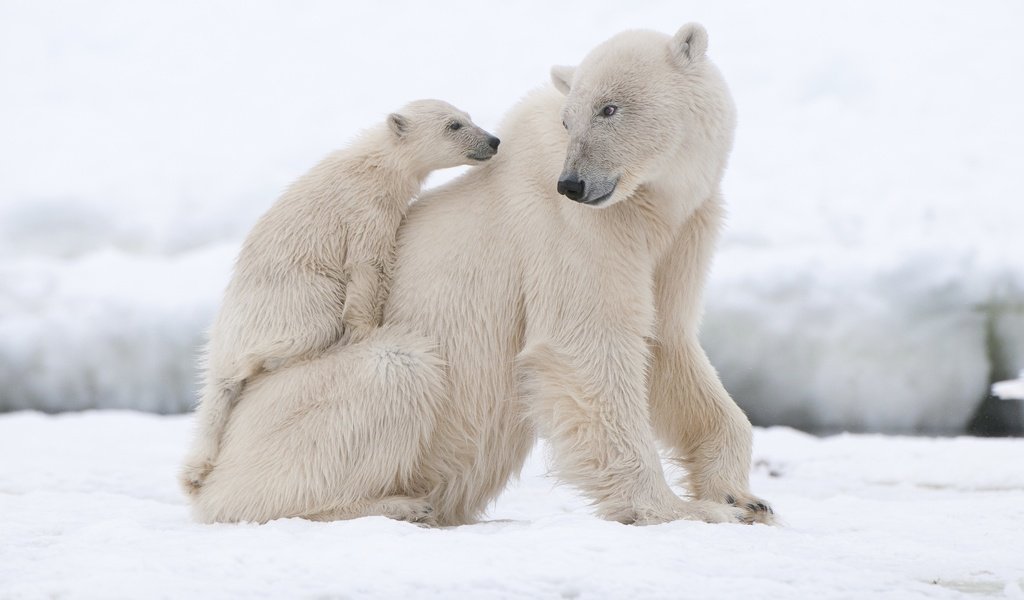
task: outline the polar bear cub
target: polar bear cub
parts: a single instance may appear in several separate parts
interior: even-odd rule
[[[297,360],[314,357],[339,341],[358,341],[379,325],[388,286],[397,230],[409,204],[431,170],[483,162],[495,155],[500,140],[474,124],[467,114],[440,100],[417,100],[388,116],[385,123],[364,132],[350,147],[331,154],[293,184],[256,224],[244,243],[206,346],[204,384],[197,410],[198,431],[180,478],[186,493],[194,495],[212,469],[233,406],[247,380],[262,371],[275,369]]]

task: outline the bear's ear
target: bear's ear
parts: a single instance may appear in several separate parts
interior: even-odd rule
[[[571,81],[576,67],[558,65],[551,67],[551,80],[555,87],[564,95],[568,95],[571,88]]]
[[[681,64],[685,64],[703,57],[707,49],[708,43],[708,37],[705,29],[700,23],[689,23],[682,26],[674,36],[671,43],[672,53]]]
[[[400,139],[407,133],[408,127],[408,122],[405,117],[397,113],[392,113],[387,117],[387,122],[390,130],[396,137]]]

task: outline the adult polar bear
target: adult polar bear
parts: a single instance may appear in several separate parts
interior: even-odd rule
[[[197,518],[206,521],[261,521],[292,516],[329,520],[374,515],[445,525],[474,522],[520,468],[540,433],[550,441],[555,474],[587,494],[602,517],[630,523],[656,523],[683,518],[710,521],[771,521],[771,509],[748,491],[751,437],[749,421],[727,394],[697,341],[701,289],[721,220],[720,182],[732,141],[735,111],[723,80],[705,56],[707,36],[702,26],[689,23],[673,37],[646,31],[623,32],[594,49],[576,69],[557,67],[551,71],[556,88],[534,92],[513,109],[502,128],[503,150],[495,159],[420,199],[401,228],[396,269],[382,329],[363,342],[337,348],[321,357],[258,377],[246,390],[226,431],[221,458],[194,501]],[[655,439],[686,465],[692,501],[678,498],[664,479]]]

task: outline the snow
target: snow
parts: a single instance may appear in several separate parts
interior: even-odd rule
[[[7,2],[0,4],[0,353],[0,409],[62,410],[105,406],[175,413],[191,406],[195,384],[194,352],[215,309],[241,238],[287,183],[354,133],[414,97],[440,97],[466,109],[485,127],[493,128],[518,97],[546,80],[550,64],[574,64],[594,45],[626,27],[646,27],[671,32],[687,20],[701,21],[710,31],[710,53],[731,85],[741,115],[735,149],[724,185],[731,216],[708,285],[704,341],[728,388],[757,422],[827,430],[961,432],[994,381],[1024,368],[1024,262],[1022,255],[1024,128],[1024,80],[1012,74],[1024,63],[1023,4],[1002,2],[813,3],[788,0],[758,5],[664,0],[600,10],[591,2],[337,4],[320,0],[287,5],[267,2],[103,3]]]
[[[200,250],[167,256],[124,253],[109,249],[93,252],[72,261],[38,256],[0,264],[0,278],[7,283],[0,290],[0,377],[5,389],[0,394],[0,408],[16,409],[31,408],[53,411],[102,407],[129,408],[159,412],[179,412],[188,406],[196,377],[191,361],[230,272],[230,265],[237,250],[233,244],[210,246]]]
[[[1019,379],[999,382],[993,385],[993,395],[1006,400],[1024,400],[1024,371]]]
[[[736,596],[762,598],[959,598],[980,595],[1022,597],[1024,570],[1021,549],[1024,518],[1024,473],[1019,464],[1024,441],[965,438],[930,439],[847,434],[819,439],[787,428],[756,429],[752,489],[771,501],[785,523],[778,527],[679,522],[649,527],[626,526],[597,519],[578,495],[545,476],[542,448],[529,461],[521,480],[511,486],[480,524],[449,529],[425,529],[379,517],[320,524],[291,518],[260,525],[202,525],[192,522],[174,478],[191,427],[190,418],[121,411],[96,411],[52,416],[24,411],[0,416],[0,524],[0,596],[5,598],[280,597],[437,598],[700,598]]]
[[[826,430],[960,433],[995,379],[1009,379],[1024,366],[1023,202],[1024,79],[1013,75],[1024,63],[1023,4],[1006,2],[718,3],[666,0],[602,8],[591,2],[280,3],[0,2],[0,409],[79,410],[102,407],[169,413],[187,410],[195,394],[194,359],[244,234],[288,182],[367,125],[414,97],[440,97],[464,108],[489,129],[524,92],[546,81],[550,64],[574,64],[594,45],[624,28],[645,27],[671,32],[687,20],[701,21],[711,32],[710,53],[732,86],[741,116],[725,186],[731,216],[708,285],[703,340],[730,390],[756,422]],[[784,523],[779,527],[677,523],[641,528],[600,521],[576,493],[546,477],[542,446],[480,525],[433,531],[376,517],[332,524],[283,519],[266,525],[203,526],[192,522],[174,478],[190,432],[190,418],[105,410],[53,416],[21,411],[0,417],[0,598],[278,597],[667,598],[1024,597],[1024,479],[1022,441],[843,434],[820,439],[782,427],[755,429],[753,491],[772,501]],[[1024,379],[996,383],[996,396],[1024,399]]]

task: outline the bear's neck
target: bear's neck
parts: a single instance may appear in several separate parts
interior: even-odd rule
[[[350,162],[356,171],[373,172],[379,175],[379,181],[393,182],[396,194],[403,195],[407,198],[416,194],[429,174],[431,169],[424,168],[421,160],[402,144],[396,143],[394,136],[386,125],[381,125],[362,133],[350,147],[348,153]]]

